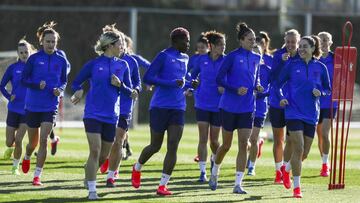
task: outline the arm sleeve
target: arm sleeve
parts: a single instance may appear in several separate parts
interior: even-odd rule
[[[216,81],[218,85],[223,87],[227,90],[232,92],[236,94],[238,88],[231,85],[227,82],[226,77],[226,76],[228,72],[232,66],[233,61],[233,57],[230,56],[232,55],[227,55],[229,56],[226,56],[223,62],[220,67],[216,77]]]
[[[144,58],[140,55],[139,55],[133,54],[135,55],[132,55],[136,60],[140,68],[141,67],[145,69],[148,69],[150,66],[150,62],[148,60]]]
[[[321,76],[322,82],[322,87],[323,87],[322,89],[323,95],[330,95],[331,93],[331,89],[330,78],[328,72],[328,71],[325,65],[323,65],[322,78]]]
[[[281,54],[275,54],[272,61],[272,67],[270,73],[270,82],[275,82],[277,80],[277,76],[280,74],[281,68],[283,65],[284,67],[284,62],[281,57]]]
[[[288,63],[281,71],[277,81],[275,84],[275,92],[278,96],[281,99],[279,100],[285,99],[281,88],[282,88],[289,78],[290,69],[291,63]]]
[[[132,88],[138,91],[139,93],[141,90],[141,80],[139,70],[139,66],[135,59],[134,61],[134,67],[132,71],[131,78]]]
[[[58,88],[62,90],[63,92],[65,89],[67,84],[68,68],[68,64],[67,60],[64,60],[64,65],[62,69],[60,80],[60,84]]]
[[[146,84],[153,85],[163,86],[170,87],[177,87],[177,85],[176,80],[171,80],[161,79],[157,76],[164,64],[165,58],[166,60],[166,56],[164,53],[160,53],[154,60],[151,64],[149,68],[146,72],[143,79]]]
[[[125,95],[130,96],[132,92],[132,83],[130,77],[130,72],[128,66],[126,66],[126,71],[124,73],[123,79],[122,83],[123,82],[120,88],[120,92],[124,93]]]
[[[11,72],[11,65],[6,71],[3,77],[2,78],[0,85],[0,89],[1,93],[5,96],[6,99],[10,100],[11,96],[11,95],[5,88],[7,83],[12,79]]]
[[[72,84],[72,90],[75,92],[81,89],[82,89],[82,84],[91,77],[92,65],[91,61],[90,63],[89,61],[88,63],[84,65],[80,72],[76,77]]]
[[[21,81],[24,86],[33,89],[40,89],[40,83],[36,81],[32,81],[31,75],[33,70],[33,57],[30,56],[30,57],[26,63],[23,71]]]
[[[261,75],[259,74],[261,78],[261,84],[264,89],[265,90],[261,93],[257,93],[257,98],[263,98],[269,96],[270,85],[270,81],[269,79],[270,75],[270,71],[271,71],[268,66],[264,65],[265,66],[267,66],[262,68],[266,69],[262,72],[260,72],[264,74]],[[261,69],[261,66],[260,67]]]

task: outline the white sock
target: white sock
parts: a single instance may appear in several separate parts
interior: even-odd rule
[[[25,154],[24,159],[26,160],[30,160],[31,156],[29,156]]]
[[[200,172],[206,173],[206,162],[204,161],[199,161],[199,164]]]
[[[20,159],[13,159],[13,166],[15,167],[19,166]]]
[[[289,161],[286,165],[285,170],[286,172],[290,172],[290,171],[292,167],[291,168],[291,164]]]
[[[96,192],[96,181],[87,181],[88,185],[88,188],[89,192]]]
[[[283,165],[285,165],[286,166],[288,162],[287,161],[283,161]]]
[[[54,136],[54,138],[51,138],[51,143],[55,143],[57,140],[57,136]]]
[[[294,188],[300,187],[300,176],[294,176],[293,179],[294,184]]]
[[[283,164],[282,160],[281,162],[276,162],[275,165],[276,170],[279,171],[281,167]]]
[[[107,179],[111,179],[109,178],[114,179],[114,177],[115,171],[111,171],[109,170],[107,175]]]
[[[255,162],[249,161],[249,165],[248,168],[252,168],[255,167]]]
[[[36,167],[34,173],[34,177],[40,177],[43,169],[38,167]]]
[[[215,161],[215,154],[212,154],[210,158],[212,160],[210,161]]]
[[[329,155],[327,154],[323,154],[322,157],[323,164],[327,164],[328,163],[328,159]]]
[[[170,175],[169,175],[162,173],[162,174],[159,186],[167,185],[168,182],[170,178]]]
[[[143,165],[138,162],[137,161],[134,167],[136,171],[141,171],[142,166]]]
[[[235,187],[237,185],[241,186],[243,177],[244,176],[244,172],[237,171],[236,173],[235,182]]]
[[[220,167],[220,163],[219,165],[215,163],[214,164],[214,165],[212,169],[212,175],[218,176],[219,175]]]

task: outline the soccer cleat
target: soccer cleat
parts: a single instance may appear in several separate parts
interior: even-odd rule
[[[198,182],[203,183],[207,182],[206,172],[205,174],[205,172],[201,172],[200,174],[200,178],[199,176]]]
[[[287,165],[282,165],[280,168],[281,173],[283,174],[285,172],[286,166]]]
[[[136,171],[135,168],[135,164],[133,165],[132,174],[131,180],[132,182],[132,186],[135,188],[139,188],[141,184],[141,171]]]
[[[320,176],[324,177],[328,177],[330,172],[328,164],[322,164],[322,168],[320,172]]]
[[[167,189],[166,185],[162,185],[160,186],[159,186],[156,193],[157,193],[157,195],[165,196],[170,195],[172,195],[172,192]]]
[[[233,188],[233,193],[240,194],[247,194],[247,192],[239,185],[235,185],[234,190]]]
[[[262,153],[262,147],[264,143],[264,139],[262,138],[260,138],[258,144],[258,149],[257,158],[261,158],[260,157]]]
[[[218,180],[218,176],[211,175],[210,177],[209,184],[211,190],[215,191],[217,188]]]
[[[20,175],[19,170],[19,166],[13,166],[12,169],[12,174],[15,175]]]
[[[199,156],[197,154],[194,158],[194,162],[199,162]]]
[[[99,197],[96,192],[96,191],[92,192],[89,192],[88,199],[91,200],[95,200],[99,199]]]
[[[290,172],[284,171],[283,176],[283,184],[286,189],[290,189],[291,187],[291,185]]]
[[[251,176],[255,176],[256,175],[255,171],[255,167],[250,167],[249,166],[247,175]]]
[[[276,174],[274,182],[276,184],[282,184],[283,183],[282,179],[282,175],[283,175],[281,171],[280,170],[276,170]]]
[[[5,160],[10,159],[14,150],[14,147],[8,147],[5,151],[3,157]]]
[[[104,163],[100,166],[100,172],[103,174],[107,172],[109,167],[109,159],[106,159]]]
[[[303,197],[300,187],[296,187],[298,188],[294,188],[293,193],[293,197],[298,198],[302,198]]]
[[[33,180],[32,185],[37,186],[41,186],[42,184],[39,177],[34,177]]]
[[[114,173],[114,179],[116,179],[114,180],[119,179],[119,173],[117,169]]]
[[[246,165],[246,168],[248,168],[250,164],[250,160],[249,157],[248,157]]]
[[[24,174],[28,173],[28,172],[30,168],[30,160],[23,159],[22,164],[22,169],[23,173],[26,173]]]
[[[106,187],[107,187],[111,188],[116,187],[115,182],[116,181],[112,178],[108,178],[110,179],[107,179],[106,183]]]
[[[55,155],[57,151],[57,146],[60,141],[60,137],[59,136],[55,136],[55,140],[56,138],[55,142],[51,142],[51,155]]]

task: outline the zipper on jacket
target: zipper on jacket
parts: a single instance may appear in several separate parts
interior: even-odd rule
[[[51,56],[49,54],[48,59],[48,72],[50,72],[50,62]]]

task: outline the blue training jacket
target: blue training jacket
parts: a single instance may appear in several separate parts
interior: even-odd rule
[[[330,52],[329,52],[328,56],[324,58],[322,57],[320,57],[319,61],[326,65],[329,75],[330,80],[330,84],[332,84],[333,80],[334,64],[334,53]],[[320,105],[321,109],[327,109],[331,108],[331,95],[326,95],[321,97],[320,98]],[[337,106],[337,102],[334,102],[333,107],[336,108]]]
[[[262,56],[263,63],[269,67],[272,67],[273,63],[273,56],[272,55],[264,54]]]
[[[154,107],[170,109],[177,109],[185,111],[186,107],[186,102],[183,87],[178,87],[176,80],[181,79],[185,81],[185,77],[187,72],[187,65],[189,58],[187,54],[182,53],[174,48],[170,47],[160,52],[156,57],[145,74],[143,79],[145,83],[151,85],[155,85],[155,90],[150,103],[150,109]]]
[[[270,77],[271,67],[265,64],[261,64],[259,67],[258,76],[260,79],[260,83],[264,90],[262,93],[256,93],[256,104],[255,117],[261,118],[265,118],[268,110],[268,99],[270,87]]]
[[[289,58],[286,62],[282,60],[282,55],[287,52],[286,48],[285,47],[279,50],[278,50],[274,53],[272,67],[271,65],[270,81],[271,85],[270,86],[269,105],[274,108],[283,109],[279,104],[280,103],[280,99],[277,95],[276,91],[277,91],[275,86],[278,79],[279,75],[283,68],[289,61],[300,58],[298,54],[298,53],[294,56]],[[282,88],[284,95],[286,95],[288,91],[288,87],[286,83]]]
[[[15,112],[21,114],[25,115],[25,98],[27,89],[21,82],[22,73],[24,69],[25,65],[25,63],[20,60],[17,61],[9,66],[4,74],[0,84],[0,90],[7,100],[9,101],[7,106],[9,111]],[[11,93],[9,93],[5,88],[6,86],[9,81],[11,82],[11,88],[12,86]],[[11,95],[15,95],[15,99],[12,101],[10,101],[11,97]]]
[[[319,98],[314,96],[312,92],[314,88],[316,88],[323,92],[330,94],[331,90],[330,86],[330,82],[326,66],[318,60],[314,59],[310,60],[307,65],[302,59],[297,59],[289,62],[280,73],[277,86],[277,92],[278,96],[282,99],[286,98],[290,104],[285,107],[285,119],[296,119],[301,120],[312,125],[316,125],[318,121],[320,110],[320,102]],[[280,88],[287,82],[289,91],[285,97]]]
[[[84,113],[84,118],[91,118],[107,123],[116,124],[120,113],[119,103],[120,101],[120,92],[123,92],[129,96],[131,93],[131,82],[129,68],[127,62],[116,57],[108,57],[101,55],[85,64],[73,82],[72,89],[74,92],[78,90],[82,89],[82,83],[89,79],[90,84],[90,88],[86,98]],[[116,87],[111,84],[111,75],[114,74],[122,81],[122,85],[120,88]]]
[[[255,102],[254,92],[256,85],[260,85],[260,81],[256,80],[257,76],[258,67],[260,62],[261,56],[251,51],[242,48],[238,48],[233,51],[226,56],[221,66],[217,75],[216,80],[217,84],[225,88],[225,91],[220,100],[219,107],[220,108],[228,112],[235,113],[239,113],[254,112]],[[247,94],[242,96],[237,93],[238,88],[243,87],[241,86],[248,88]]]
[[[141,56],[142,55],[135,54],[131,54],[131,58],[132,56],[137,62],[139,67],[141,67],[145,69],[148,69],[150,66],[150,62],[146,59]]]
[[[136,60],[131,56],[127,54],[125,54],[120,58],[125,61],[126,61],[129,67],[130,74],[131,80],[132,88],[140,92],[141,88],[141,81],[139,71],[139,66]],[[126,93],[121,91],[120,96],[120,115],[128,119],[130,119],[132,114],[133,106],[134,102],[132,98]]]
[[[195,93],[195,107],[204,110],[214,112],[219,112],[219,104],[221,96],[218,90],[218,85],[216,82],[216,76],[221,65],[224,59],[224,55],[219,56],[214,62],[209,54],[205,54],[198,57],[197,62],[193,68],[190,72],[191,76],[191,79],[195,79],[199,78],[200,83]]]
[[[49,55],[43,50],[41,50],[36,53],[30,56],[26,63],[22,76],[21,80],[24,86],[28,88],[25,99],[25,109],[34,112],[45,112],[56,111],[58,107],[59,101],[59,97],[55,96],[53,92],[53,88],[58,88],[64,91],[67,83],[67,78],[68,64],[67,60],[57,51]],[[46,81],[46,86],[42,91],[40,88],[40,81]]]

